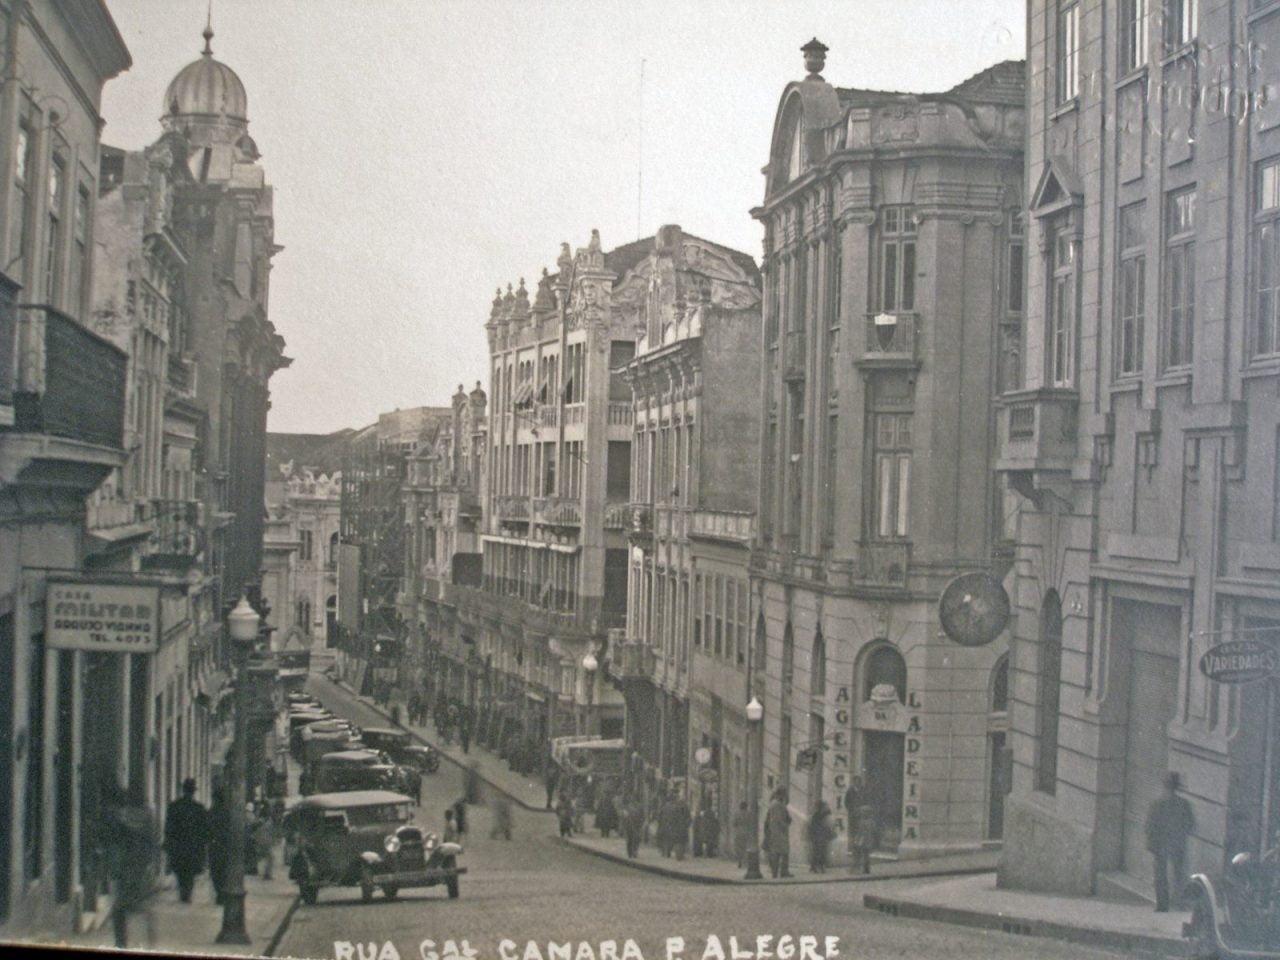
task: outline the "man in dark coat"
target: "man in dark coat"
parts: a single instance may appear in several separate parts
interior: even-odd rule
[[[154,919],[145,905],[152,881],[155,852],[154,820],[150,810],[121,788],[109,794],[101,831],[115,899],[112,916],[116,947],[128,947],[128,915],[142,911],[146,920],[148,945],[154,941]]]
[[[712,857],[716,856],[719,836],[719,820],[715,812],[713,800],[709,799],[701,805],[695,820],[693,830],[693,852],[695,857],[701,856]]]
[[[807,826],[807,836],[810,852],[810,872],[825,873],[829,858],[829,846],[834,834],[831,822],[830,806],[823,800],[819,800]]]
[[[637,857],[644,828],[644,811],[643,806],[639,799],[633,797],[626,803],[622,818],[622,828],[625,836],[627,856],[633,858]]]
[[[1175,901],[1180,899],[1181,886],[1186,879],[1185,870],[1186,843],[1195,826],[1194,813],[1188,800],[1178,794],[1181,784],[1180,775],[1171,771],[1165,778],[1165,791],[1151,805],[1146,822],[1146,841],[1154,861],[1154,880],[1156,899],[1156,912],[1168,912],[1170,905],[1170,868],[1172,872]]]
[[[764,847],[767,851],[771,872],[773,878],[787,878],[792,876],[789,870],[790,828],[791,818],[787,808],[787,792],[780,788],[774,793],[765,817],[764,830]]]
[[[180,797],[169,804],[165,818],[163,847],[168,859],[169,869],[177,879],[180,901],[190,903],[194,878],[204,870],[210,837],[209,813],[194,797],[196,786],[195,779],[188,778],[182,782]]]
[[[677,860],[683,860],[688,849],[690,828],[692,819],[689,805],[683,797],[677,795],[673,801],[673,816],[671,824],[672,844]]]

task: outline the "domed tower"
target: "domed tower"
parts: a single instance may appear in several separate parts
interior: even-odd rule
[[[229,179],[231,162],[253,162],[259,158],[258,148],[248,132],[247,97],[244,85],[233,69],[213,57],[211,42],[214,34],[207,24],[203,34],[205,44],[201,57],[185,66],[168,85],[164,97],[161,124],[165,131],[180,132],[189,142],[192,174],[200,181]]]

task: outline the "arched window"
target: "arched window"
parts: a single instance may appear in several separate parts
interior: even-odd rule
[[[330,568],[336,568],[338,561],[338,553],[339,535],[336,531],[329,537],[329,542],[327,562]]]
[[[864,663],[862,682],[862,701],[872,700],[872,691],[879,687],[891,687],[895,692],[899,702],[905,703],[906,693],[907,667],[902,654],[894,647],[887,643],[882,643],[869,653]]]
[[[810,685],[810,696],[815,697],[824,697],[826,689],[826,678],[827,670],[825,640],[820,626],[815,634],[812,651]]]
[[[993,670],[991,684],[990,709],[992,713],[1006,713],[1008,709],[1008,654],[1000,658]]]
[[[793,114],[787,149],[787,177],[788,183],[800,176],[804,169],[805,154],[803,140],[803,133],[802,114],[798,110]]]
[[[303,631],[309,631],[311,624],[311,606],[310,599],[306,597],[298,598],[297,607],[296,623]]]
[[[1043,601],[1040,622],[1039,687],[1037,700],[1038,712],[1037,721],[1038,749],[1036,769],[1036,788],[1051,795],[1056,791],[1059,726],[1062,643],[1062,617],[1060,600],[1056,591],[1051,590]]]

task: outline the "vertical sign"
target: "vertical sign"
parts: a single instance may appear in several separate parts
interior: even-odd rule
[[[907,697],[908,719],[904,744],[903,821],[903,840],[918,839],[920,816],[920,802],[919,785],[921,774],[922,716],[922,702],[918,690],[910,690]]]
[[[836,693],[835,704],[835,716],[836,730],[832,739],[832,764],[834,772],[833,782],[836,792],[837,810],[833,825],[837,833],[845,830],[848,816],[845,807],[844,795],[849,785],[849,731],[852,714],[851,709],[850,691],[848,686],[839,686]]]

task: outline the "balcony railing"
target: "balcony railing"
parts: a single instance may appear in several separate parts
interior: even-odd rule
[[[859,546],[854,577],[856,583],[865,585],[906,588],[910,558],[910,541],[864,541]]]
[[[154,500],[152,504],[152,521],[153,531],[149,545],[149,552],[142,560],[143,570],[171,570],[184,571],[194,565],[203,547],[204,539],[201,504],[195,501],[179,500]]]
[[[565,526],[570,525],[575,526],[581,524],[581,508],[579,500],[559,497],[545,497],[533,499],[533,511],[535,522],[548,525]]]
[[[498,520],[530,520],[530,498],[523,495],[499,495],[494,497],[494,510]]]
[[[623,502],[606,503],[604,514],[604,528],[611,530],[627,530],[631,526],[633,514],[631,504]]]
[[[690,518],[689,536],[749,543],[753,535],[754,514],[749,512],[738,512],[699,510],[693,512]]]
[[[885,366],[916,365],[919,361],[919,340],[922,323],[918,314],[906,312],[868,314],[865,321],[863,351],[857,361],[860,365]]]
[[[552,427],[558,426],[559,418],[559,408],[553,405],[544,405],[539,408],[538,415],[538,421],[541,426]]]
[[[608,412],[608,424],[611,426],[631,426],[633,423],[634,415],[631,403],[610,402]]]
[[[0,351],[0,366],[8,367],[9,351],[16,344],[18,353],[17,378],[13,392],[15,426],[18,431],[51,435],[116,449],[123,447],[127,354],[50,306],[21,306],[16,335]]]
[[[609,653],[609,673],[617,679],[648,679],[652,677],[656,666],[656,656],[653,648],[647,644],[637,641],[628,641],[611,646]]]
[[[783,358],[783,377],[788,380],[804,378],[805,374],[807,358],[807,339],[805,330],[793,330],[787,332],[784,343]]]
[[[688,511],[682,507],[658,506],[655,510],[656,519],[655,528],[656,535],[663,538],[684,539],[687,535]]]
[[[581,403],[565,405],[564,421],[566,425],[583,424],[585,421],[585,404]]]

